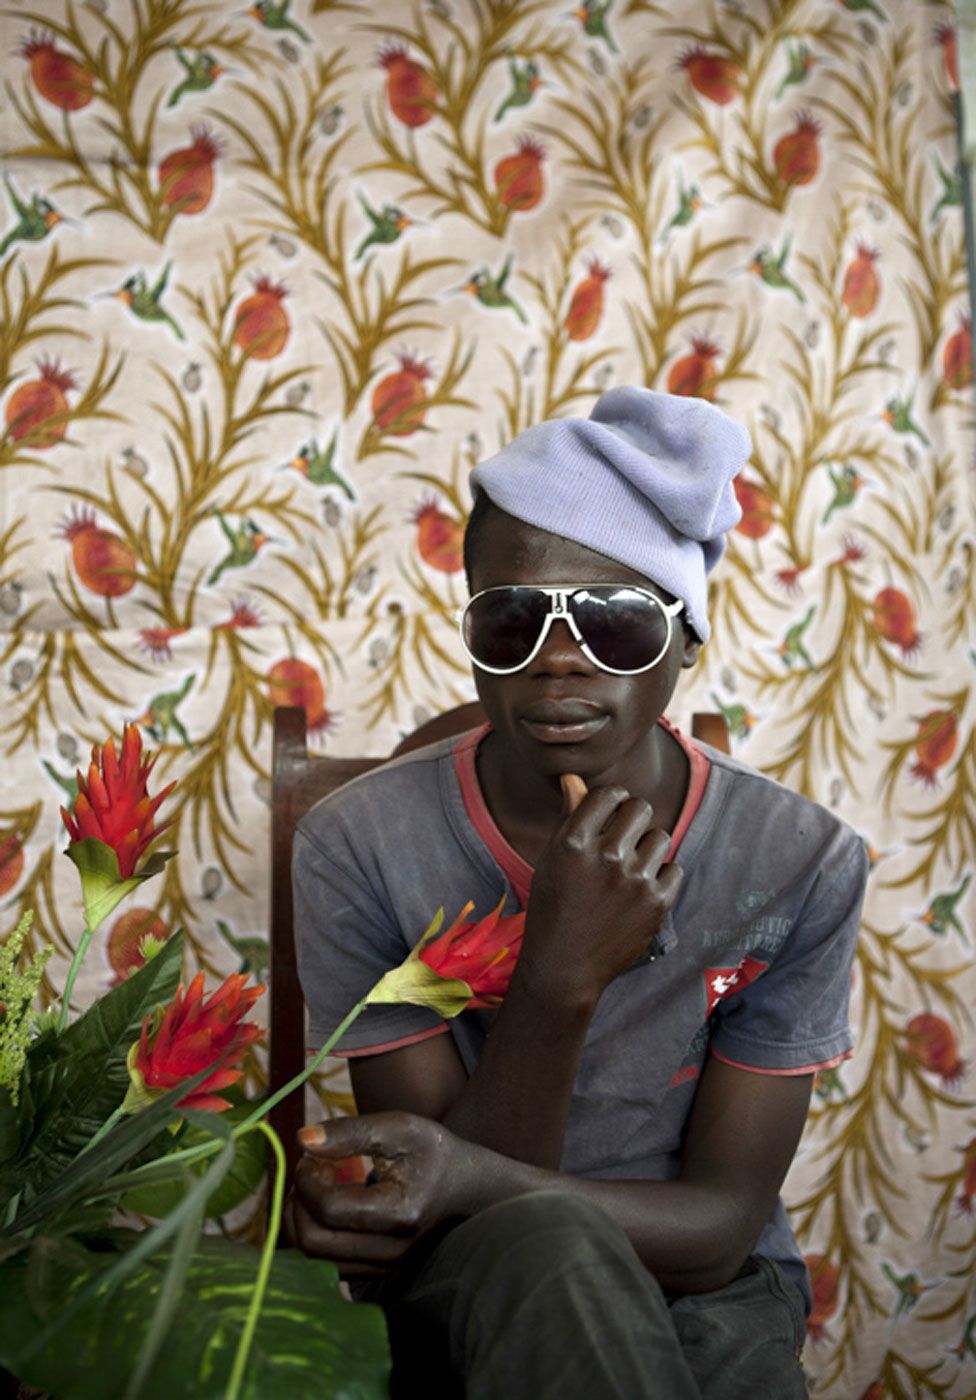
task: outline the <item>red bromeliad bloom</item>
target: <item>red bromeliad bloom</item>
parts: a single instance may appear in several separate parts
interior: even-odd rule
[[[456,979],[467,984],[472,993],[468,1008],[499,1005],[507,991],[520,952],[525,922],[525,913],[501,917],[502,901],[489,915],[475,922],[465,922],[465,916],[473,906],[469,902],[446,932],[426,943],[419,954],[419,959],[444,979]]]
[[[524,913],[501,917],[504,896],[492,913],[477,922],[464,921],[474,906],[469,900],[447,931],[438,936],[444,912],[441,908],[420,940],[400,965],[382,976],[361,1004],[409,1004],[426,1006],[449,1018],[474,1007],[499,1006],[508,988],[521,948],[525,919]]]
[[[248,1048],[265,1034],[258,1025],[242,1020],[265,989],[263,985],[246,988],[247,974],[234,973],[204,1002],[204,977],[201,971],[194,978],[185,996],[182,984],[161,1018],[152,1012],[143,1024],[140,1040],[130,1056],[130,1069],[138,1073],[147,1089],[165,1092],[219,1060],[220,1066],[176,1106],[220,1112],[232,1105],[215,1092],[238,1081],[242,1075],[240,1064]]]
[[[72,814],[62,807],[61,814],[72,843],[92,837],[112,848],[118,860],[120,877],[123,881],[130,878],[147,847],[171,822],[155,827],[154,815],[176,783],[170,783],[153,799],[147,792],[147,780],[157,758],[143,758],[141,733],[136,725],[126,724],[123,735],[120,761],[112,738],[102,747],[94,744],[87,777],[77,772],[78,794]]]

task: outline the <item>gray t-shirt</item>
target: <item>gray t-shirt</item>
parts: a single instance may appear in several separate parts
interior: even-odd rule
[[[561,1170],[584,1177],[663,1180],[678,1174],[683,1132],[707,1052],[754,1072],[799,1074],[834,1065],[851,1052],[848,1010],[851,970],[868,864],[862,839],[830,812],[717,751],[682,741],[694,759],[687,806],[675,830],[684,877],[674,909],[643,958],[605,988],[591,1021],[568,1115]],[[506,895],[504,914],[519,912],[519,861],[492,824],[473,774],[478,731],[407,755],[346,785],[307,814],[298,827],[294,855],[294,888],[299,967],[309,1013],[309,1043],[318,1046],[382,974],[402,961],[442,905],[448,923],[470,899],[473,919],[483,917]],[[340,1051],[373,1053],[448,1030],[469,1073],[475,1065],[496,1011],[468,1011],[447,1023],[426,1007],[369,1006],[343,1037]],[[754,1249],[778,1262],[810,1298],[806,1271],[780,1200]]]

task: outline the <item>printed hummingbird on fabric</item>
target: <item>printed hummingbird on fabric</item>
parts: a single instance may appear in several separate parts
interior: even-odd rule
[[[7,231],[0,242],[0,258],[15,243],[21,241],[35,242],[42,241],[59,223],[63,222],[63,217],[48,199],[35,192],[31,195],[29,203],[25,203],[18,194],[9,175],[4,175],[4,182],[16,222]]]
[[[170,94],[166,103],[167,108],[174,108],[185,95],[209,90],[225,69],[211,53],[202,51],[190,57],[177,45],[173,45],[173,52],[184,71],[184,76]]]
[[[324,448],[320,448],[316,439],[308,439],[290,462],[284,464],[283,469],[293,469],[301,473],[313,485],[323,487],[333,485],[338,486],[352,502],[356,498],[351,487],[335,467],[338,439],[338,428],[336,428]]]
[[[217,919],[216,924],[220,935],[228,945],[241,959],[238,971],[245,974],[250,974],[259,980],[265,976],[270,963],[270,949],[268,939],[253,935],[237,935],[223,919]]]
[[[958,168],[950,169],[946,167],[937,153],[934,158],[935,168],[942,188],[939,196],[930,213],[930,222],[935,223],[943,211],[961,205],[962,201],[962,181]]]
[[[854,501],[858,493],[865,484],[864,479],[851,463],[844,463],[836,473],[827,464],[827,472],[834,489],[834,494],[821,519],[821,524],[827,524],[835,511],[849,507]]]
[[[790,292],[803,304],[806,300],[804,292],[786,273],[785,267],[790,251],[791,235],[787,234],[779,254],[775,255],[768,246],[763,245],[756,252],[749,270],[759,276],[763,283],[774,290],[785,290]]]
[[[484,268],[475,271],[461,289],[473,295],[481,305],[490,310],[503,309],[512,309],[523,324],[528,324],[528,318],[522,308],[504,288],[510,273],[514,255],[509,252],[497,276],[493,277],[488,269]]]
[[[882,1264],[882,1272],[896,1290],[897,1298],[894,1315],[897,1318],[911,1312],[925,1293],[939,1286],[941,1280],[933,1282],[923,1282],[915,1271],[909,1271],[902,1275],[897,1274],[886,1260]]]
[[[144,712],[136,722],[158,743],[166,743],[171,727],[188,752],[194,752],[194,746],[177,713],[178,708],[186,698],[196,680],[196,673],[190,673],[179,688],[157,694],[150,699]]]
[[[971,873],[967,873],[956,890],[942,893],[934,896],[921,919],[934,933],[941,936],[946,934],[950,928],[955,931],[963,942],[969,944],[970,940],[957,912],[957,908],[968,890],[972,878]]]
[[[743,739],[747,738],[751,730],[757,721],[757,717],[744,703],[736,702],[725,705],[715,693],[711,692],[711,698],[717,709],[723,716],[728,726],[730,735],[734,738]]]
[[[160,324],[168,326],[180,341],[186,341],[185,333],[177,322],[162,305],[162,298],[167,286],[173,261],[167,261],[155,282],[150,286],[144,272],[140,269],[126,278],[121,287],[111,295],[120,300],[135,318],[151,325]]]
[[[811,605],[803,617],[788,628],[782,641],[777,650],[784,664],[788,667],[801,660],[810,671],[817,668],[804,643],[804,635],[810,626],[816,611],[816,605]]]
[[[930,440],[913,416],[913,408],[914,393],[903,399],[893,395],[887,402],[882,416],[895,432],[902,435],[913,434],[926,448],[931,446]]]
[[[212,570],[206,582],[209,586],[216,584],[226,570],[243,568],[252,563],[260,551],[271,539],[252,518],[244,516],[236,527],[232,527],[218,507],[212,506],[211,513],[216,517],[230,550]]]
[[[276,6],[272,0],[257,0],[257,3],[247,10],[247,14],[253,18],[263,27],[271,31],[285,31],[296,34],[303,42],[312,43],[311,36],[295,21],[289,15],[291,0],[282,0]]]
[[[810,48],[804,41],[787,44],[787,70],[775,93],[774,100],[780,100],[789,87],[801,84],[805,82],[817,61]]]
[[[613,55],[620,52],[608,26],[608,16],[613,7],[614,0],[583,0],[582,4],[573,12],[587,38],[602,40]]]
[[[360,194],[359,201],[371,225],[370,231],[359,245],[354,255],[356,260],[362,258],[369,247],[377,244],[384,245],[392,244],[399,240],[404,230],[412,226],[413,222],[400,208],[392,204],[384,204],[379,212],[373,209],[365,198]]]
[[[511,90],[497,110],[494,117],[496,123],[502,121],[509,110],[525,107],[529,104],[542,83],[538,66],[531,58],[520,66],[515,55],[508,55],[508,65]]]
[[[692,221],[695,215],[704,206],[700,187],[695,183],[685,186],[683,173],[679,175],[678,205],[659,236],[658,241],[663,244],[668,242],[671,234],[674,230],[688,226]]]

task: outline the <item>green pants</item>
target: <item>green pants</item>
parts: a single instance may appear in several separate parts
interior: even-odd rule
[[[798,1357],[806,1329],[801,1293],[771,1261],[753,1255],[737,1278],[717,1292],[669,1298],[638,1259],[625,1235],[600,1208],[558,1191],[521,1196],[424,1236],[382,1283],[356,1291],[385,1307],[393,1355],[392,1400],[455,1400],[651,1400],[802,1400],[808,1394]]]

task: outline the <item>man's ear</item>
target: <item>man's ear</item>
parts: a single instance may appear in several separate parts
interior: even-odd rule
[[[690,668],[696,663],[702,646],[701,642],[690,629],[685,628],[684,634],[685,642],[681,664],[682,668]]]

